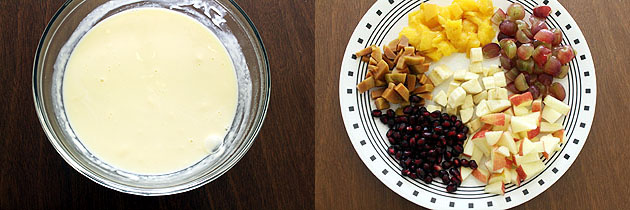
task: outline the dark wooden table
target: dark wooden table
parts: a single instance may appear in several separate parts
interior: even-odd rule
[[[627,70],[630,65],[630,25],[624,20],[630,7],[630,1],[608,0],[597,1],[583,0],[560,0],[582,29],[592,52],[596,70],[598,90],[596,114],[588,140],[576,161],[562,178],[542,194],[517,208],[524,209],[628,209],[627,201],[630,196],[630,182],[627,177],[627,162],[630,158],[630,124],[627,119],[630,114],[630,74]],[[338,98],[338,84],[342,55],[353,30],[363,15],[375,0],[348,1],[342,0],[316,1],[316,16],[315,36],[317,49],[316,54],[316,121],[315,128],[316,150],[315,203],[316,209],[405,209],[418,208],[414,204],[397,195],[378,180],[359,159],[348,138],[341,117]]]
[[[250,150],[238,164],[218,179],[198,189],[177,195],[157,197],[144,197],[124,194],[101,186],[81,175],[72,168],[59,156],[46,137],[37,118],[34,107],[31,80],[33,61],[39,39],[47,23],[64,1],[60,0],[0,0],[0,15],[0,209],[201,209],[312,209],[314,205],[314,117],[314,94],[313,90],[314,72],[314,11],[314,1],[272,0],[237,0],[259,29],[267,49],[270,62],[273,87],[269,111],[261,132]]]

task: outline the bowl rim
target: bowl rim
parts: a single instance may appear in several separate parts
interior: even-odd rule
[[[99,176],[95,176],[93,172],[87,170],[74,160],[57,140],[57,134],[50,127],[48,118],[40,94],[41,85],[39,83],[39,64],[40,57],[49,33],[53,25],[73,1],[86,1],[84,0],[67,0],[55,13],[47,24],[40,38],[34,58],[32,76],[32,87],[35,110],[43,130],[46,136],[57,152],[68,164],[78,172],[89,179],[105,187],[121,192],[135,195],[148,196],[156,196],[176,194],[196,189],[220,177],[236,165],[249,150],[257,137],[261,129],[267,114],[272,89],[271,86],[271,74],[267,51],[260,34],[253,22],[241,7],[233,0],[226,0],[239,12],[234,14],[239,15],[247,22],[240,22],[244,27],[249,26],[256,40],[255,43],[260,45],[253,47],[260,51],[259,61],[262,61],[260,68],[264,70],[260,72],[267,77],[261,79],[259,87],[267,91],[263,91],[258,106],[251,107],[259,110],[260,114],[259,117],[255,118],[250,131],[249,138],[245,141],[241,150],[236,150],[233,154],[232,160],[225,163],[225,167],[219,167],[215,176],[200,177],[194,180],[169,187],[147,190],[137,187],[131,187]]]

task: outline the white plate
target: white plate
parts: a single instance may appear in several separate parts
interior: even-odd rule
[[[399,167],[394,158],[385,152],[389,144],[385,136],[388,128],[379,121],[370,116],[370,111],[376,108],[369,96],[369,92],[361,94],[356,93],[356,86],[364,77],[367,71],[367,66],[352,54],[372,44],[381,46],[396,38],[401,29],[407,25],[407,14],[418,9],[420,4],[428,0],[378,0],[362,18],[351,37],[344,54],[340,75],[339,88],[340,105],[345,126],[351,141],[360,158],[375,176],[384,184],[401,196],[419,205],[434,209],[450,209],[487,208],[504,209],[519,205],[537,196],[558,180],[576,159],[586,140],[592,124],[596,99],[596,82],[594,66],[589,48],[583,35],[575,21],[557,0],[515,0],[525,6],[528,17],[536,5],[550,5],[553,11],[546,21],[551,28],[560,28],[563,33],[563,45],[571,45],[577,52],[576,58],[570,62],[570,70],[568,76],[560,81],[565,87],[567,94],[565,101],[571,108],[571,112],[563,119],[562,123],[566,131],[566,143],[562,144],[562,149],[554,154],[550,159],[544,161],[546,167],[540,174],[523,182],[521,186],[507,185],[505,196],[483,193],[483,185],[467,179],[455,193],[447,193],[441,183],[437,181],[427,184],[420,180],[401,176]],[[440,61],[454,68],[467,65],[468,60],[462,59],[445,58]],[[505,10],[511,2],[494,0],[494,6]],[[451,0],[432,0],[427,2],[442,5],[450,4]]]

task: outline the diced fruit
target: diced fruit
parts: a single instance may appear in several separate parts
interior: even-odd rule
[[[506,121],[506,115],[502,113],[497,113],[493,114],[490,114],[479,117],[481,122],[493,125],[497,125],[501,126],[505,125]]]
[[[483,53],[483,57],[488,59],[496,57],[500,55],[500,46],[496,43],[489,43],[482,48]]]
[[[487,131],[486,133],[485,131],[485,136],[486,140],[489,145],[493,146],[498,143],[503,133],[503,131]]]
[[[470,63],[469,67],[469,71],[473,73],[482,73],[482,62],[473,62],[471,63]]]
[[[446,80],[452,76],[453,72],[445,65],[440,65],[442,66],[438,66],[433,69],[434,72],[437,72],[438,75],[442,81]]]
[[[536,47],[532,55],[532,56],[534,60],[538,66],[544,66],[547,62],[548,58],[551,54],[552,53],[550,49],[541,45],[537,47]]]
[[[485,186],[484,191],[485,192],[492,194],[496,194],[503,195],[505,192],[505,187],[503,182],[501,181],[499,182],[497,182],[489,184]]]
[[[560,73],[562,64],[561,63],[557,58],[557,57],[552,55],[551,57],[550,55],[544,66],[543,71],[548,74],[554,76],[559,74]]]
[[[464,179],[465,181],[468,176],[472,174],[473,170],[469,167],[460,167],[460,175],[463,182]]]
[[[475,104],[479,104],[481,100],[487,100],[488,96],[487,91],[485,90],[473,96],[473,101]]]
[[[475,114],[479,117],[479,116],[483,116],[489,113],[490,113],[489,109],[487,105],[487,101],[484,99],[480,101],[476,108],[476,110]]]
[[[501,71],[501,72],[494,73],[493,78],[494,76],[494,83],[496,87],[505,87],[507,84],[504,72]]]
[[[528,92],[527,92],[523,94],[516,94],[510,97],[509,96],[509,101],[511,102],[513,106],[530,106],[533,101],[533,96]]]
[[[523,44],[519,47],[518,48],[517,53],[518,57],[522,60],[528,60],[532,55],[535,49],[532,44],[526,43],[527,44]]]
[[[524,73],[523,75],[522,73],[518,75],[515,80],[514,83],[517,90],[522,92],[527,90],[529,87],[525,78]]]
[[[542,99],[537,99],[532,102],[532,110],[530,111],[534,112],[538,112],[542,110]]]
[[[514,21],[510,20],[504,20],[499,24],[499,28],[500,32],[506,35],[510,36],[514,36],[516,33],[518,28]],[[503,49],[503,46],[502,47]]]
[[[458,80],[461,81],[465,80],[465,78],[467,71],[465,70],[461,70],[454,72],[453,77],[454,80]]]
[[[470,80],[463,83],[462,83],[461,87],[467,92],[472,94],[476,94],[482,91],[483,90],[480,84],[479,84],[478,80]]]
[[[464,104],[460,107],[463,109],[470,108],[474,108],[474,105],[473,96],[469,94],[465,96]]]
[[[559,130],[552,133],[552,137],[553,136],[560,139],[560,143],[563,143],[564,141],[564,130],[562,129],[563,130]]]
[[[495,86],[494,77],[486,77],[482,78],[482,81],[484,85],[484,87],[486,90],[490,89],[495,88]]]
[[[431,105],[427,105],[426,108],[428,112],[441,111],[442,107],[441,106]]]
[[[446,93],[447,93],[447,96],[450,96],[451,92],[461,85],[461,83],[456,81],[451,81],[453,82],[449,83],[449,85],[448,89]]]
[[[566,115],[569,113],[570,107],[552,96],[549,95],[545,97],[543,101],[546,106],[545,107],[545,108],[549,107],[554,109],[564,115]]]
[[[562,46],[558,52],[557,57],[559,61],[562,65],[564,65],[571,61],[575,56],[574,51],[570,46]]]
[[[518,166],[516,170],[518,174],[520,179],[524,180],[538,173],[543,170],[544,166],[544,164],[540,161],[533,161],[535,162],[526,163]]]
[[[488,143],[485,136],[485,130],[481,130],[474,135],[472,139],[471,139],[474,144],[483,154],[488,155],[489,155],[491,151],[491,147]]]
[[[487,103],[488,108],[490,112],[500,112],[510,107],[511,103],[507,100],[488,100]]]
[[[555,132],[555,131],[563,129],[562,124],[558,123],[555,123],[541,122],[540,128],[543,133],[551,132]]]
[[[475,146],[473,142],[469,141],[470,139],[465,142],[468,142],[464,145],[464,149],[462,154],[467,157],[472,157],[474,153],[474,150]]]
[[[476,118],[472,120],[466,124],[469,129],[469,133],[472,133],[477,130],[481,127],[481,123],[479,119],[480,118]]]
[[[515,155],[514,158],[514,160],[517,165],[521,165],[527,163],[538,161],[540,160],[539,155],[536,153],[530,153],[528,154],[523,156],[519,155]]]
[[[553,43],[554,35],[550,30],[546,29],[542,29],[536,33],[534,37],[535,40],[541,41],[545,43],[549,44]]]
[[[518,149],[515,143],[511,134],[512,133],[508,131],[504,131],[497,145],[506,147],[510,152],[512,154],[516,154],[518,153]]]
[[[542,118],[551,123],[555,123],[562,115],[561,113],[550,107],[545,109],[542,112]]]
[[[394,89],[402,98],[405,101],[409,101],[409,91],[405,86],[403,83],[399,83]]]
[[[469,80],[477,80],[479,77],[479,75],[475,73],[471,72],[466,72],[466,74],[464,80],[468,81]]]
[[[442,89],[436,96],[435,94],[434,100],[436,103],[444,107],[445,106],[446,106],[448,100],[446,94]]]
[[[543,154],[545,157],[545,158],[549,158],[556,147],[559,144],[560,140],[561,139],[551,136],[553,135],[548,135],[541,137],[540,141],[542,142],[543,146],[544,149]]]
[[[441,79],[441,78],[437,72],[438,71],[431,71],[428,76],[428,78],[432,81],[435,86],[437,86],[443,82],[445,80]]]
[[[513,132],[517,133],[519,132],[532,130],[537,128],[537,121],[538,121],[537,117],[533,119],[530,117],[531,113],[527,115],[521,116],[516,116],[512,117],[511,122],[512,133]],[[532,113],[532,114],[536,114],[537,113]]]
[[[478,47],[479,48],[471,48],[470,51],[470,58],[471,62],[479,62],[483,61],[483,55],[482,48]]]
[[[390,105],[388,101],[387,101],[383,98],[378,98],[375,100],[375,104],[377,108],[377,109],[381,110],[390,108]]]
[[[519,152],[518,154],[522,156],[526,155],[533,152],[536,148],[536,146],[532,141],[527,138],[524,138],[524,139],[520,141]]]
[[[484,183],[487,183],[489,176],[489,172],[486,170],[480,167],[476,168],[478,169],[473,170],[472,175],[474,177],[478,180]]]
[[[466,96],[466,92],[462,87],[458,87],[449,95],[448,102],[450,106],[455,108],[463,104]]]
[[[363,93],[372,88],[375,87],[375,81],[373,77],[368,77],[368,78],[364,80],[360,83],[357,86],[357,90],[358,88],[359,93]]]
[[[521,4],[517,3],[513,3],[508,7],[507,12],[508,17],[512,20],[521,20],[524,18],[525,14],[524,8]]]
[[[493,16],[491,18],[491,22],[496,25],[498,25],[506,19],[507,17],[506,13],[500,8],[493,14]]]
[[[471,119],[474,112],[474,109],[472,108],[468,108],[460,110],[460,116],[462,120],[463,123],[467,123]]]

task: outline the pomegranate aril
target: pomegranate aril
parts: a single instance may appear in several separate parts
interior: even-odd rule
[[[422,180],[427,184],[430,184],[432,181],[433,180],[432,177],[428,176],[424,176],[426,177]]]
[[[449,176],[447,175],[442,175],[441,177],[443,184],[449,184],[450,182]]]
[[[461,159],[461,166],[465,167],[469,167],[470,165],[468,164],[470,164],[469,160],[465,159]]]
[[[395,115],[395,113],[392,109],[388,109],[386,113],[387,116],[390,117],[394,117]]]
[[[475,160],[471,160],[469,164],[470,164],[470,168],[473,169],[477,169],[478,166]]]
[[[372,112],[372,116],[375,117],[381,117],[382,115],[382,111],[380,110],[373,110]]]
[[[450,183],[456,184],[454,185],[458,186],[462,183],[461,182],[457,177],[458,176],[453,176],[452,178],[451,176]]]
[[[456,167],[460,167],[461,165],[460,159],[456,158],[454,158],[453,161],[453,165]]]
[[[451,193],[456,191],[457,190],[457,186],[453,183],[449,184],[448,184],[446,188],[447,192],[450,192]]]

